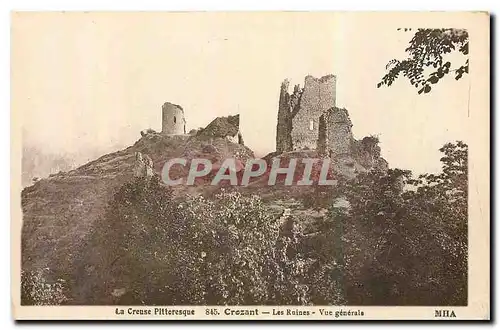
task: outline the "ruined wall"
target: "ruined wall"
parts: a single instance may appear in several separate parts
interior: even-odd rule
[[[352,149],[355,140],[352,133],[352,123],[346,109],[334,107],[326,111],[325,116],[327,124],[326,127],[326,153],[332,160],[336,172],[342,176],[352,178],[356,175],[357,167],[357,162],[353,156]]]
[[[301,150],[308,149],[313,150],[317,148],[319,132],[319,124],[320,116],[327,110],[335,106],[336,102],[336,77],[333,75],[328,75],[318,79],[311,76],[306,76],[305,81],[304,88],[301,95],[298,112],[293,117],[291,123],[292,126],[291,135],[293,150]]]
[[[329,117],[327,111],[326,113],[322,114],[319,119],[318,129],[317,150],[319,154],[320,155],[324,156],[328,156],[329,154],[328,146],[329,142],[328,135],[328,121]]]
[[[287,152],[292,150],[291,133],[291,111],[290,96],[288,92],[289,85],[289,81],[286,80],[282,82],[280,90],[279,103],[277,122],[276,145],[276,151],[280,153]]]
[[[239,113],[238,115],[223,117],[217,117],[211,122],[203,129],[198,132],[197,136],[205,136],[209,137],[222,138],[229,137],[238,139],[239,127],[240,118],[239,120]]]
[[[352,132],[352,124],[348,112],[345,108],[335,108],[329,109],[327,113],[327,122],[328,148],[331,152],[331,156],[337,156],[345,154],[350,154],[352,149],[351,148],[354,140]]]
[[[353,125],[346,109],[336,107],[336,76],[328,75],[318,79],[308,75],[305,79],[305,84],[303,89],[296,85],[292,94],[288,93],[289,83],[286,79],[281,85],[278,115],[276,146],[277,154],[301,150],[316,150],[320,156],[331,158],[332,167],[336,173],[345,177],[353,178],[359,173],[368,171],[375,168],[384,171],[388,169],[388,164],[381,156],[381,150],[378,144],[378,138],[373,136],[366,137],[359,141],[354,138],[352,130]]]
[[[186,134],[186,121],[184,116],[184,112],[181,106],[167,102],[162,105],[162,134]]]

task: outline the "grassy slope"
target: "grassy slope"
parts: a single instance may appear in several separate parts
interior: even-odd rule
[[[108,154],[69,172],[61,172],[48,178],[43,179],[22,191],[23,226],[22,231],[22,269],[26,271],[47,268],[57,274],[74,274],[77,268],[80,272],[83,268],[79,264],[90,232],[96,232],[92,226],[102,216],[107,203],[120,186],[132,178],[136,151],[149,155],[152,159],[156,173],[160,173],[164,161],[169,158],[203,156],[201,149],[206,142],[189,136],[173,136],[167,137],[156,134],[151,134],[140,139],[133,145],[123,150]],[[228,142],[223,139],[217,139],[211,142],[217,147],[218,153],[216,157],[227,156],[232,153],[244,154],[247,158],[253,154],[248,148]],[[185,192],[181,186],[177,195],[181,195]]]

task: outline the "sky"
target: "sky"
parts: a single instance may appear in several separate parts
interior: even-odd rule
[[[240,114],[240,127],[245,143],[258,155],[262,156],[274,150],[280,84],[286,78],[293,84],[303,84],[307,74],[319,77],[329,74],[337,75],[337,105],[349,110],[356,139],[375,133],[380,138],[383,157],[394,167],[409,169],[417,173],[440,171],[439,149],[444,143],[459,140],[467,141],[466,127],[469,109],[470,81],[468,75],[456,82],[451,75],[438,83],[430,94],[422,95],[403,78],[390,87],[376,88],[389,60],[403,57],[412,33],[396,30],[402,23],[380,18],[368,21],[365,15],[321,13],[110,13],[14,13],[12,27],[12,111],[21,114],[23,125],[23,143],[33,145],[49,153],[90,153],[96,149],[110,152],[130,145],[140,138],[140,130],[150,128],[161,131],[161,105],[167,101],[181,105],[185,111],[188,130],[205,126],[217,116]],[[461,65],[464,60],[460,57],[456,65]]]

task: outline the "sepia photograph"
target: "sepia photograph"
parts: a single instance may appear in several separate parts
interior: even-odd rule
[[[11,12],[12,273],[12,300],[15,319],[254,319],[259,320],[468,319],[490,319],[490,146],[489,13],[483,12]]]

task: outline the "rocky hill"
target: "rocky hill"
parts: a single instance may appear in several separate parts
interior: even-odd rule
[[[223,137],[213,137],[209,139],[204,136],[178,135],[167,136],[153,132],[147,132],[135,144],[125,149],[105,155],[78,168],[67,172],[61,172],[40,180],[22,191],[23,228],[22,233],[22,271],[29,271],[33,269],[47,269],[51,272],[60,274],[62,269],[70,272],[79,261],[83,247],[88,240],[89,233],[94,232],[96,220],[102,217],[106,206],[113,194],[125,183],[133,179],[137,154],[146,155],[152,159],[154,173],[160,174],[165,161],[172,158],[181,157],[189,159],[197,157],[206,157],[216,161],[230,157],[244,161],[253,156],[253,152],[243,145],[234,143]],[[178,186],[177,191],[181,195],[190,192],[196,192],[197,187]]]
[[[254,159],[254,154],[244,143],[239,127],[240,115],[216,118],[204,128],[185,134],[185,120],[182,108],[171,104],[163,109],[163,129],[161,134],[150,129],[141,132],[141,138],[133,145],[125,149],[105,155],[73,170],[59,172],[36,182],[22,191],[23,228],[22,233],[22,271],[29,272],[44,269],[48,281],[64,278],[81,284],[72,285],[71,303],[84,304],[92,292],[89,286],[89,276],[96,276],[91,264],[99,264],[98,258],[99,251],[93,251],[92,240],[102,236],[102,231],[118,229],[106,227],[105,214],[110,203],[121,188],[138,177],[161,176],[165,162],[174,158],[182,158],[188,160],[186,166],[173,166],[169,174],[171,179],[186,178],[191,160],[196,158],[207,159],[212,163],[212,172],[204,178],[197,179],[194,185],[177,185],[172,188],[173,199],[183,199],[188,195],[211,195],[228,185],[227,180],[216,186],[210,184],[213,177],[224,161],[229,158],[235,159],[239,184],[242,180],[243,170],[249,159]],[[361,173],[375,169],[386,171],[388,167],[387,162],[381,157],[378,138],[371,136],[358,140],[354,139],[347,110],[334,107],[317,99],[316,89],[335,92],[334,77],[329,75],[324,79],[306,78],[306,85],[303,91],[296,87],[293,97],[286,90],[287,84],[282,84],[278,128],[283,120],[287,130],[278,130],[277,151],[264,157],[267,167],[263,174],[250,180],[249,186],[227,187],[244,195],[258,195],[265,204],[267,213],[293,214],[296,219],[307,219],[313,221],[322,217],[326,210],[308,207],[307,199],[317,205],[325,186],[318,187],[317,183],[322,171],[322,161],[325,157],[331,160],[326,179],[352,178]],[[293,184],[302,179],[305,167],[304,159],[319,159],[312,167],[311,178],[317,186],[285,185],[285,174],[278,175],[275,185],[268,185],[273,160],[277,156],[280,160],[280,167],[286,167],[292,159],[297,161]],[[300,123],[293,122],[292,113],[302,119]],[[123,227],[120,217],[118,224]]]

